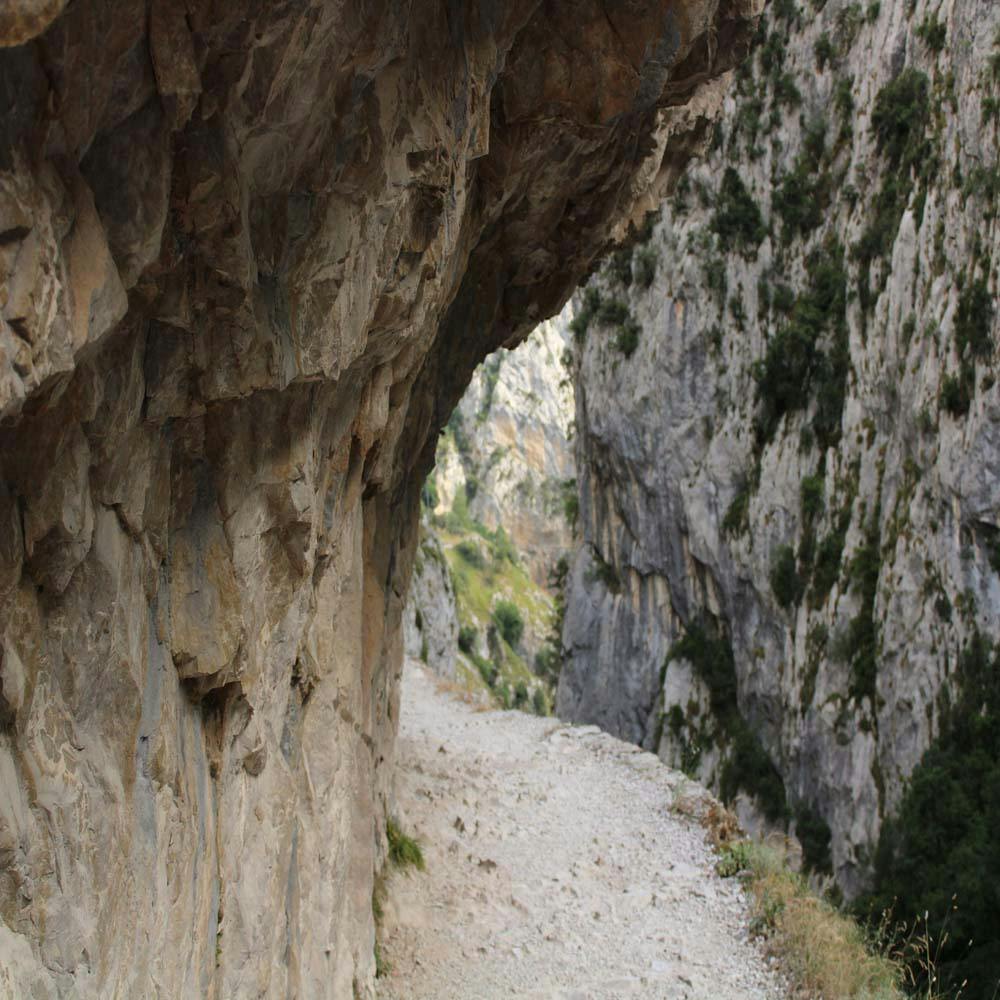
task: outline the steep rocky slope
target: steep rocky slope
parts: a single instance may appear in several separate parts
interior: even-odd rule
[[[909,776],[937,736],[980,716],[989,702],[966,698],[964,720],[950,709],[963,689],[974,689],[975,635],[1000,638],[1000,387],[996,383],[1000,80],[1000,8],[988,0],[873,2],[782,0],[771,5],[754,50],[728,99],[709,154],[664,205],[646,242],[608,262],[578,300],[577,445],[583,537],[570,582],[559,712],[643,744],[722,790],[751,824],[764,819],[799,830],[808,861],[852,896],[868,885],[885,820],[899,809]],[[940,843],[956,844],[989,806],[969,773],[968,800],[950,802],[953,827]],[[916,864],[909,881],[932,876]]]
[[[556,654],[556,599],[551,580],[569,554],[572,543],[572,505],[567,515],[567,500],[576,501],[570,429],[574,398],[566,369],[570,304],[555,319],[541,323],[515,351],[500,349],[480,364],[438,442],[435,465],[423,488],[422,540],[407,598],[404,645],[407,656],[427,663],[435,672],[505,706],[528,707],[547,714],[555,695],[552,668]]]
[[[431,463],[436,437],[478,361],[559,310],[608,237],[672,176],[701,136],[748,30],[753,0],[635,0],[629,3],[386,3],[126,0],[14,0],[0,15],[0,664],[0,991],[19,996],[365,996],[373,976],[371,885],[382,855],[397,712],[401,608],[416,547],[420,481]]]
[[[554,562],[572,546],[571,525],[564,515],[564,499],[573,486],[573,453],[568,434],[574,416],[572,387],[562,360],[569,346],[568,327],[573,315],[569,305],[557,317],[539,325],[516,351],[501,350],[490,356],[475,373],[438,445],[435,469],[428,483],[436,516],[444,517],[465,505],[471,518],[493,532],[502,527],[537,583],[545,587]]]

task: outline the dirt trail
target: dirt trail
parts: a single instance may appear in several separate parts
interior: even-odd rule
[[[416,664],[405,671],[399,751],[398,796],[402,825],[421,839],[427,863],[427,873],[392,874],[381,949],[391,971],[379,980],[380,1000],[490,1000],[510,997],[555,1000],[675,1000],[779,1000],[784,994],[778,979],[748,937],[746,905],[736,882],[718,879],[700,825],[670,808],[674,802],[698,794],[697,787],[650,755],[589,727],[574,727],[516,712],[480,711],[436,690],[433,680]]]

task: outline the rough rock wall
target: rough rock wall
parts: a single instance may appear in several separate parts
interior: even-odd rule
[[[632,270],[653,278],[624,287],[621,267],[606,266],[578,305],[593,316],[577,358],[577,447],[584,543],[574,566],[563,642],[570,651],[559,693],[559,712],[641,743],[733,795],[749,819],[768,809],[779,822],[783,805],[832,829],[832,868],[848,894],[863,886],[883,819],[898,804],[906,779],[937,731],[943,686],[972,632],[1000,635],[997,474],[1000,467],[1000,387],[995,383],[998,239],[998,99],[1000,95],[1000,8],[988,0],[859,4],[772,3],[754,49],[728,98],[710,153],[663,207],[648,245],[636,249]],[[629,321],[639,329],[634,354],[621,350]],[[668,663],[675,641],[690,639]]]
[[[439,541],[428,524],[421,525],[421,538],[415,558],[404,613],[404,653],[409,658],[422,661],[441,677],[452,681],[455,677],[458,648],[459,621],[456,600],[447,559]]]
[[[453,509],[457,491],[465,492],[470,515],[492,532],[502,526],[537,584],[545,586],[554,562],[571,548],[572,532],[563,512],[565,492],[574,476],[572,447],[568,436],[574,412],[572,387],[562,360],[568,347],[567,328],[573,316],[569,303],[558,316],[539,325],[516,351],[501,350],[487,358],[474,375],[450,422],[451,432],[439,441],[434,479],[438,500],[435,513],[442,516]]]
[[[627,3],[345,2],[17,0],[0,14],[0,636],[0,991],[19,996],[367,996],[373,979],[371,889],[390,786],[404,596],[416,542],[419,486],[438,432],[480,358],[558,310],[610,233],[692,147],[748,32],[751,1],[637,0]]]

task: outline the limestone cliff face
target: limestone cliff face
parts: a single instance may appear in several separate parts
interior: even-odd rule
[[[424,523],[408,590],[404,615],[404,652],[408,658],[423,661],[439,676],[448,680],[455,679],[458,650],[459,625],[457,604],[446,556],[438,539],[429,524]]]
[[[434,466],[423,491],[426,515],[422,529],[423,541],[407,597],[405,643],[406,656],[426,661],[436,673],[453,680],[455,673],[459,611],[441,538],[447,535],[450,546],[463,538],[480,547],[485,538],[494,538],[530,576],[531,594],[512,595],[525,617],[522,652],[529,664],[549,636],[551,608],[546,589],[553,566],[572,549],[572,527],[563,510],[567,490],[576,496],[569,428],[573,417],[573,396],[566,365],[572,306],[568,304],[557,317],[539,324],[516,350],[501,349],[488,357],[475,371],[438,442]],[[488,607],[486,621],[465,622],[476,629],[481,655],[489,656],[486,633],[489,626]],[[494,578],[491,600],[507,599],[503,582]]]
[[[848,894],[864,885],[881,824],[898,804],[905,780],[938,730],[944,684],[973,631],[1000,635],[997,471],[1000,466],[1000,388],[994,380],[998,332],[997,120],[1000,8],[987,0],[860,4],[829,0],[825,4],[775,3],[729,98],[710,153],[663,207],[648,243],[634,250],[630,274],[613,261],[593,281],[578,305],[592,318],[578,353],[577,438],[584,543],[574,566],[564,638],[569,654],[560,689],[559,713],[591,721],[652,748],[733,796],[747,816],[796,814],[832,831],[832,869]]]
[[[0,992],[21,996],[368,996],[373,973],[371,891],[389,799],[401,640],[401,609],[416,545],[419,490],[437,435],[478,361],[558,310],[608,238],[697,141],[750,26],[750,0],[636,0],[626,3],[387,3],[126,0],[16,0],[0,14],[0,561]]]
[[[454,509],[458,492],[464,493],[470,516],[493,532],[502,526],[536,582],[544,587],[554,562],[571,548],[572,529],[564,514],[564,498],[574,476],[570,429],[573,418],[573,392],[563,358],[569,346],[568,330],[573,308],[568,304],[558,316],[539,325],[516,351],[501,350],[490,356],[476,371],[439,444],[433,480],[437,496],[436,514],[443,516]]]

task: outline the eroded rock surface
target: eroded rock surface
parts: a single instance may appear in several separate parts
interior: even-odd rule
[[[20,996],[368,996],[373,975],[371,885],[380,858],[397,712],[401,609],[416,544],[417,495],[440,429],[478,360],[557,311],[603,245],[700,140],[748,30],[753,0],[636,0],[627,4],[575,3],[201,2],[78,0],[67,6],[19,0],[0,25],[0,468],[0,937],[2,990]]]
[[[404,611],[404,649],[406,657],[423,662],[440,677],[451,681],[455,678],[458,650],[459,620],[455,594],[447,558],[438,538],[426,522],[422,526],[421,537],[416,554]]]

